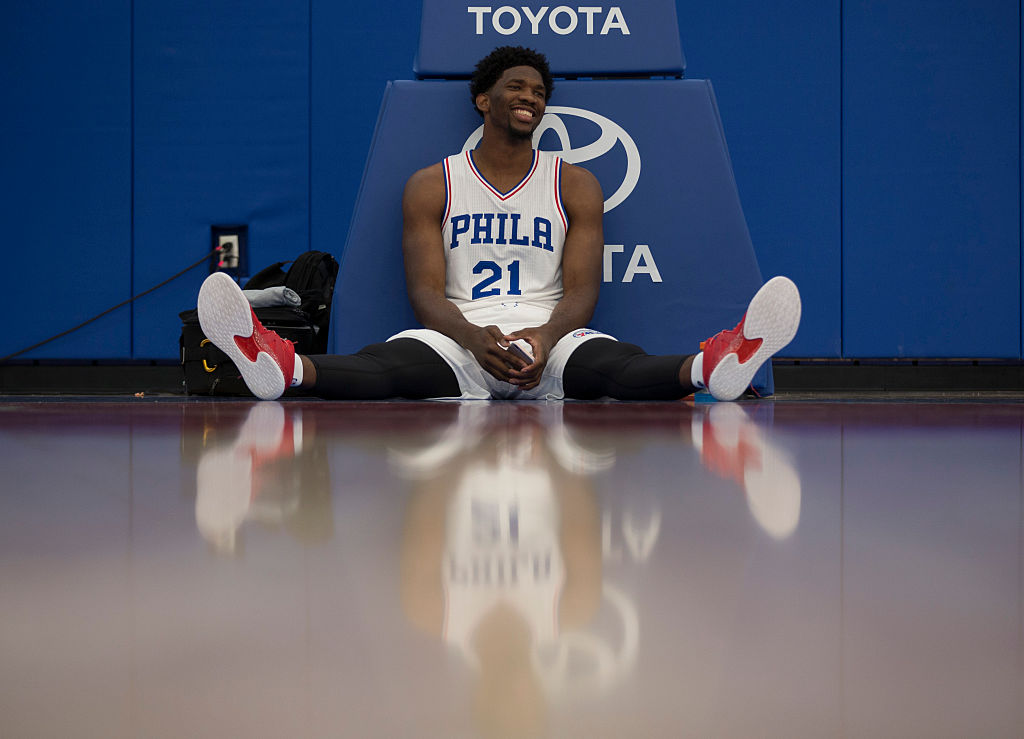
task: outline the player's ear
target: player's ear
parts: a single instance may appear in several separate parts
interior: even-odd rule
[[[482,113],[489,111],[489,95],[486,93],[481,93],[476,96],[475,102],[476,108]]]

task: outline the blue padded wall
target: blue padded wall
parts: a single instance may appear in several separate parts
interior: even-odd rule
[[[0,37],[5,116],[1,117],[0,249],[18,279],[8,287],[13,305],[33,305],[43,284],[53,299],[29,321],[10,324],[0,345],[0,355],[44,339],[144,290],[199,258],[207,249],[210,224],[234,220],[251,225],[252,262],[260,266],[314,247],[341,254],[385,83],[411,77],[421,18],[418,1],[388,0],[367,4],[214,0],[167,4],[104,0],[85,4],[71,0],[7,2]],[[713,82],[749,229],[763,274],[789,273],[801,286],[805,304],[803,324],[785,356],[862,357],[959,356],[1020,358],[1022,339],[1020,204],[1020,0],[843,2],[724,0],[715,3],[675,0],[688,77]],[[191,305],[205,271],[200,269],[77,333],[27,355],[44,359],[175,359],[179,311]]]
[[[5,304],[11,307],[0,342],[0,357],[60,333],[131,296],[131,207],[130,0],[99,0],[87,3],[21,1],[5,4],[0,29],[0,88],[4,99],[0,121],[0,171],[4,188],[0,200],[0,244],[8,277],[4,286]],[[101,358],[129,356],[131,310],[126,306],[74,334],[38,349],[29,356],[47,358]]]
[[[1021,357],[1020,141],[1019,1],[1015,0],[958,1],[938,0],[931,2],[844,2],[843,281],[844,355],[852,357]]]
[[[419,24],[418,5],[404,0],[383,0],[373,3],[373,12],[330,0],[312,0],[311,19],[311,74],[310,247],[341,257],[383,93],[389,80],[411,78]],[[400,219],[400,212],[396,211],[393,218]]]
[[[249,224],[250,263],[258,267],[293,257],[309,247],[309,6],[268,0],[196,0],[185,3],[139,3],[135,10],[135,286],[144,290],[209,252],[211,224]],[[201,268],[137,303],[133,355],[139,359],[176,356],[181,311],[193,306],[206,269]]]
[[[842,352],[841,308],[840,143],[840,3],[800,0],[784,3],[757,3],[746,0],[722,0],[713,3],[677,0],[680,33],[688,61],[687,78],[708,79],[714,84],[740,196],[757,257],[765,279],[781,273],[794,278],[801,290],[804,308],[800,332],[784,352],[787,356],[840,357]]]

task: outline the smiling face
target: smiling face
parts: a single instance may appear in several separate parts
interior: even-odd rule
[[[519,66],[508,68],[488,91],[477,96],[476,103],[478,108],[493,125],[517,138],[530,138],[543,117],[546,105],[546,88],[541,75],[536,69],[528,66]]]

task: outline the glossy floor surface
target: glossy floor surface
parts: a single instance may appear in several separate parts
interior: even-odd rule
[[[1022,402],[834,402],[800,399],[731,403],[365,403],[210,401],[167,397],[138,399],[4,399],[0,407],[0,735],[7,737],[1018,737],[1024,735]]]

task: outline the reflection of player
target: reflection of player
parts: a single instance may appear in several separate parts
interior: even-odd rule
[[[408,619],[426,632],[442,638],[476,668],[478,679],[474,698],[477,720],[482,728],[497,733],[530,734],[545,724],[547,704],[535,661],[538,649],[553,642],[562,631],[583,627],[597,610],[601,596],[601,546],[598,508],[585,478],[561,467],[546,444],[544,415],[553,408],[539,408],[534,420],[508,425],[497,406],[463,407],[466,416],[490,412],[485,429],[464,418],[470,428],[477,428],[465,448],[444,459],[435,458],[434,473],[418,468],[420,484],[408,507],[402,550],[402,597]]]
[[[284,524],[301,539],[320,539],[330,535],[331,523],[329,502],[329,483],[326,471],[326,459],[315,446],[303,442],[312,438],[308,428],[304,430],[301,409],[287,413],[281,403],[252,404],[236,438],[229,444],[215,445],[202,451],[197,467],[196,522],[200,532],[218,551],[229,553],[236,551],[238,531],[246,520],[255,520],[269,524]]]
[[[714,404],[710,407],[698,405],[699,410],[692,418],[691,429],[693,445],[700,451],[702,464],[721,478],[733,480],[743,488],[750,512],[763,530],[775,539],[787,539],[796,529],[799,521],[801,504],[801,485],[799,477],[785,454],[768,439],[764,428],[750,419],[741,407],[730,404]]]

